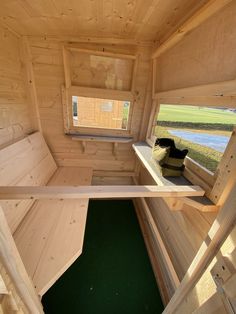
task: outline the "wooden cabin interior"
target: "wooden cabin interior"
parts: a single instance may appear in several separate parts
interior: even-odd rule
[[[188,156],[185,160],[185,168],[181,177],[171,179],[161,176],[151,159],[154,142],[157,116],[161,105],[166,104],[232,108],[236,108],[236,1],[230,0],[58,0],[1,0],[0,5],[0,222],[0,301],[1,313],[105,313],[162,313],[197,314],[236,313],[236,129],[234,128],[222,158],[213,173]],[[61,279],[86,254],[88,245],[83,245],[86,231],[91,239],[99,237],[97,222],[109,238],[113,228],[107,229],[109,212],[122,210],[128,216],[128,206],[134,207],[134,217],[138,222],[152,276],[161,298],[153,301],[162,305],[158,308],[147,303],[146,308],[130,307],[130,300],[120,295],[119,303],[109,310],[103,309],[104,295],[99,300],[99,310],[90,311],[85,307],[78,309],[72,305],[83,300],[74,285],[70,303],[61,292],[56,292],[68,311],[58,309],[53,302],[49,311],[45,305],[47,292],[66,281]],[[122,242],[133,236],[122,229],[122,221],[113,217],[114,229],[120,230]],[[142,291],[148,293],[149,284],[135,283],[138,292],[135,297],[142,301]],[[93,234],[89,220],[90,205],[97,218],[92,218],[97,231]],[[131,250],[132,242],[130,243],[132,269],[141,258]],[[75,271],[69,275],[67,292],[74,275],[78,288],[81,282]],[[97,249],[93,260],[103,264],[98,252],[106,240]],[[122,256],[122,252],[111,237],[111,244]],[[101,206],[108,206],[106,215],[102,212]],[[126,297],[133,290],[132,286],[126,290]],[[137,230],[130,225],[127,217],[128,230]],[[96,267],[89,262],[85,268]],[[87,304],[94,303],[91,295]],[[149,276],[144,271],[142,280]],[[130,272],[124,266],[124,275]],[[143,271],[138,271],[137,278]]]

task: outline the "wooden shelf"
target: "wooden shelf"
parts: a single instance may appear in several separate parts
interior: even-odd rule
[[[113,155],[116,156],[117,152],[117,148],[119,143],[130,143],[133,141],[133,137],[115,137],[105,136],[89,135],[85,135],[79,134],[81,135],[74,135],[72,136],[72,140],[76,141],[80,141],[82,144],[83,149],[83,153],[87,152],[86,151],[86,142],[104,142],[113,143]]]
[[[77,141],[93,141],[102,142],[119,143],[129,143],[133,141],[133,138],[131,137],[115,137],[105,136],[89,135],[85,135],[79,134],[81,135],[74,135],[72,136],[72,140]]]
[[[170,177],[166,178],[161,175],[156,168],[152,159],[152,148],[145,142],[140,142],[133,144],[133,147],[137,156],[144,166],[148,171],[156,183],[161,186],[184,185],[191,185],[193,184],[183,176],[179,177]],[[197,209],[201,211],[216,211],[220,208],[212,202],[205,196],[198,197],[191,197],[189,198],[185,197],[181,199],[181,202]],[[178,210],[179,203],[177,205],[171,205],[176,204],[176,202],[171,202],[171,200],[166,200],[170,209],[174,210]],[[181,205],[179,208],[182,208]]]

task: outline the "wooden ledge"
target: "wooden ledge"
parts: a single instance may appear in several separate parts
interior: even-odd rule
[[[15,199],[19,200],[20,199],[70,199],[99,198],[125,198],[148,197],[173,197],[196,196],[202,196],[205,192],[198,186],[150,186],[136,186],[128,185],[126,186],[8,186],[0,187],[0,199],[10,200]]]
[[[83,153],[87,152],[86,151],[86,142],[105,142],[112,143],[113,145],[113,149],[112,151],[114,156],[116,156],[117,152],[117,147],[119,143],[130,143],[134,140],[133,139],[132,137],[115,137],[105,136],[89,135],[85,135],[79,134],[81,135],[74,135],[72,136],[72,140],[76,141],[80,141],[82,144],[83,149]]]
[[[119,143],[129,143],[133,141],[133,138],[131,137],[115,137],[105,136],[89,135],[85,135],[79,134],[81,135],[74,135],[72,136],[72,140],[77,141],[95,141],[102,142]]]
[[[163,177],[160,173],[156,168],[154,163],[151,159],[152,153],[152,148],[145,142],[139,142],[132,145],[137,156],[147,170],[158,186],[164,186],[169,187],[178,186],[176,187],[185,186],[192,186],[192,183],[187,180],[184,176],[178,177]],[[218,211],[219,207],[211,202],[206,196],[200,197],[187,197],[186,195],[181,199],[179,199],[182,203],[201,211],[205,212],[206,211],[213,212]],[[165,201],[171,210],[181,210],[182,206],[177,202],[173,199],[171,200],[166,198]]]

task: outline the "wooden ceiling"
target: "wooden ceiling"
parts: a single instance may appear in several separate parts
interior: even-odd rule
[[[190,16],[200,7],[205,4],[209,0],[0,0],[0,22],[21,35],[38,36],[51,36],[84,37],[115,38],[128,39],[140,41],[161,41],[166,37],[176,30],[177,27]]]

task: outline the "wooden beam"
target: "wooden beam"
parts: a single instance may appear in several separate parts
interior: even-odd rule
[[[204,106],[211,106],[216,107],[216,106],[220,107],[229,108],[235,108],[236,106],[236,96],[204,96],[184,97],[186,96],[178,97],[160,97],[159,98],[157,94],[153,97],[158,99],[158,101],[162,104],[183,105]]]
[[[166,306],[167,305],[169,301],[171,296],[171,292],[168,284],[166,284],[160,264],[159,256],[159,252],[157,249],[157,243],[156,243],[153,235],[152,234],[143,210],[142,205],[140,201],[140,199],[133,199],[133,201],[135,208],[136,213],[139,223],[143,236],[143,237],[149,257],[156,280],[161,296],[164,306]]]
[[[196,174],[208,184],[208,185],[212,186],[216,183],[215,182],[216,179],[214,173],[209,170],[194,160],[187,156],[186,157],[184,161],[185,167],[187,168]]]
[[[149,62],[149,71],[150,71],[149,75],[146,89],[145,94],[144,106],[143,111],[141,125],[139,131],[138,140],[141,141],[145,140],[147,132],[148,126],[147,120],[148,121],[149,121],[152,107],[152,64],[153,63]]]
[[[101,142],[118,143],[129,143],[133,142],[133,138],[131,137],[121,137],[109,136],[105,136],[87,135],[80,134],[72,136],[72,140],[75,141],[82,141],[97,142]]]
[[[69,51],[63,46],[62,50],[63,56],[64,71],[65,79],[65,86],[67,89],[71,87],[71,75],[70,66]]]
[[[169,98],[178,99],[178,97],[181,102],[181,99],[195,98],[201,100],[201,97],[216,97],[219,99],[225,99],[222,97],[228,96],[228,100],[233,99],[234,102],[236,95],[236,80],[228,80],[230,81],[225,81],[208,84],[200,85],[192,87],[189,87],[172,90],[165,91],[159,92],[155,94],[155,99],[160,99]],[[203,98],[205,102],[206,98],[205,99]]]
[[[25,78],[25,82],[27,94],[27,98],[29,103],[29,107],[31,116],[32,125],[33,129],[42,132],[41,120],[40,117],[38,101],[34,73],[32,61],[32,56],[27,36],[23,36],[21,42],[21,48],[20,50],[21,54],[22,62],[24,66]]]
[[[89,49],[81,48],[71,46],[67,46],[64,48],[72,52],[83,53],[89,54],[92,55],[108,57],[122,59],[127,59],[134,60],[136,59],[136,55],[132,55],[126,54],[117,53],[105,51],[93,50]]]
[[[0,206],[0,255],[1,261],[3,265],[15,286],[18,293],[23,302],[28,309],[29,313],[36,314],[44,314],[43,309],[35,290],[31,281],[28,276],[18,251],[8,225],[4,214],[2,209]]]
[[[210,0],[202,7],[192,16],[176,31],[163,43],[158,47],[154,53],[153,52],[152,58],[156,58],[158,57],[169,49],[171,48],[184,38],[188,33],[196,28],[205,21],[213,15],[220,10],[226,5],[232,1],[233,0]]]
[[[136,80],[138,68],[139,62],[139,56],[136,56],[136,58],[133,63],[133,68],[131,82],[131,89],[130,89],[133,95],[135,93],[136,85]]]
[[[152,140],[152,136],[154,135],[154,132],[153,132],[156,125],[156,118],[158,111],[159,113],[160,105],[160,104],[155,98],[152,102],[151,112],[150,115],[148,123],[147,133],[146,134],[146,141],[151,140]]]
[[[89,97],[105,99],[111,99],[127,101],[133,101],[134,97],[131,91],[115,90],[99,88],[83,87],[76,86],[72,86],[70,89],[70,95],[76,96]]]
[[[200,196],[204,195],[204,191],[198,186],[130,186],[126,186],[58,186],[0,186],[0,199],[10,200],[11,199],[70,199],[93,198],[112,198],[155,197],[172,197],[195,196]]]
[[[236,174],[236,160],[235,156],[236,144],[236,127],[235,127],[232,133],[228,144],[223,155],[219,164],[216,171],[216,180],[209,196],[210,199],[215,203],[219,205],[223,205],[229,193],[234,185],[235,185],[236,181],[235,172]]]
[[[156,85],[157,69],[157,61],[158,60],[154,59],[152,61],[152,97],[154,100],[156,93]]]
[[[69,134],[70,123],[70,119],[68,109],[68,88],[67,90],[63,84],[61,88],[62,99],[63,115],[64,132],[67,134],[68,132]]]
[[[219,250],[219,249],[235,225],[236,221],[236,213],[235,209],[236,199],[236,185],[235,184],[227,200],[219,213],[216,218],[215,221],[209,231],[207,236],[205,240],[202,244],[199,250],[179,286],[171,300],[165,309],[163,313],[166,314],[171,314],[175,312],[195,286],[198,281],[201,277]]]
[[[28,38],[31,40],[41,41],[48,42],[53,42],[81,43],[85,43],[104,44],[108,44],[134,46],[138,46],[149,47],[153,46],[153,41],[149,40],[142,40],[119,38],[110,37],[108,38],[94,37],[74,36],[30,36],[29,34]]]
[[[158,244],[158,246],[161,252],[167,268],[168,272],[169,275],[174,288],[175,288],[176,290],[180,283],[180,281],[176,272],[173,265],[170,257],[163,241],[160,233],[157,227],[145,198],[140,198],[141,203],[148,223]],[[136,178],[134,176],[133,180],[137,187],[138,186],[138,182]]]
[[[100,176],[105,177],[131,177],[135,176],[135,172],[131,171],[110,171],[98,170],[94,170],[93,172],[93,176],[100,177]]]

